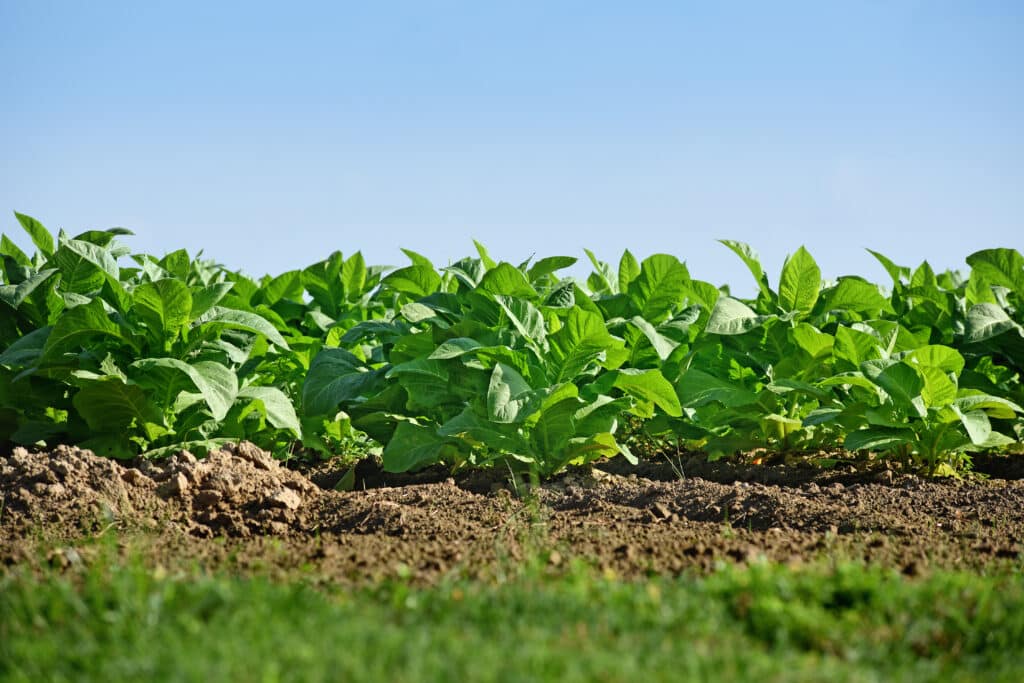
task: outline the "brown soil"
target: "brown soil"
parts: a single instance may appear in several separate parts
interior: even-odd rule
[[[781,465],[755,467],[703,462],[693,458],[670,465],[650,461],[632,469],[612,461],[600,469],[573,472],[526,493],[525,484],[513,485],[498,472],[469,473],[454,480],[436,469],[413,475],[387,475],[365,460],[357,469],[353,492],[331,490],[344,472],[329,468],[289,470],[251,444],[241,443],[198,460],[186,452],[162,462],[117,463],[74,448],[61,447],[44,454],[18,449],[0,459],[0,565],[86,562],[98,536],[115,537],[124,547],[145,548],[146,561],[158,566],[195,565],[237,571],[301,572],[333,582],[364,582],[397,575],[425,583],[452,574],[489,577],[512,571],[524,560],[546,563],[556,570],[576,560],[622,576],[709,570],[721,563],[747,563],[763,559],[791,563],[848,560],[880,563],[912,574],[938,567],[983,569],[1024,562],[1024,483],[1014,478],[1021,467],[1002,458],[987,463],[992,479],[931,481],[881,468],[865,471],[848,464],[831,470]]]

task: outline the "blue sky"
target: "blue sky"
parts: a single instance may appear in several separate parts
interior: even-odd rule
[[[937,268],[960,266],[968,252],[997,245],[1024,249],[1024,3],[987,1],[753,2],[419,2],[321,3],[63,2],[0,0],[0,205],[5,233],[19,232],[10,210],[32,214],[51,227],[74,231],[118,225],[136,230],[132,248],[158,254],[184,246],[256,275],[304,266],[338,249],[378,263],[404,264],[398,246],[418,250],[442,264],[468,254],[476,237],[505,260],[592,250],[613,261],[626,246],[639,256],[666,251],[686,260],[694,276],[752,291],[743,265],[714,239],[729,238],[751,242],[776,276],[785,255],[804,243],[831,277],[854,272],[882,280],[885,274],[862,248],[870,246],[909,266],[927,258]]]

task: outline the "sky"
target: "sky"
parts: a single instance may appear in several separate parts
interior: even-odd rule
[[[752,293],[752,280],[741,262],[716,239],[746,240],[759,252],[774,280],[786,255],[805,244],[829,279],[854,272],[882,282],[888,277],[864,248],[879,250],[905,266],[928,260],[937,269],[962,267],[968,253],[991,246],[1024,248],[1024,3],[1014,1],[710,2],[434,2],[67,2],[0,0],[0,229],[27,247],[11,211],[31,214],[53,230],[130,227],[129,247],[156,255],[184,247],[256,276],[302,267],[338,251],[361,251],[370,263],[405,265],[399,246],[424,253],[441,266],[472,253],[474,237],[505,261],[564,254],[583,257],[584,246],[613,263],[626,247],[639,257],[666,252],[684,259],[695,277]]]

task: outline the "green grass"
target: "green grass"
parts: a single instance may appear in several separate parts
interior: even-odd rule
[[[1018,573],[985,576],[943,572],[912,581],[889,571],[852,566],[798,570],[766,565],[745,569],[725,569],[708,577],[621,582],[580,569],[556,578],[530,572],[502,584],[455,581],[420,589],[400,582],[359,589],[316,589],[302,581],[282,583],[263,578],[154,571],[139,563],[100,558],[84,569],[35,575],[15,569],[0,577],[0,680],[9,681],[567,681],[734,680],[779,681],[1018,681],[1024,676],[1024,577]]]

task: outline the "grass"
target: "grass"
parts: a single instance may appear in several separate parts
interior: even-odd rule
[[[111,551],[83,566],[34,573],[17,568],[0,575],[0,681],[635,681],[639,680],[772,681],[1016,681],[1024,677],[1024,576],[1016,572],[987,576],[944,572],[912,580],[889,571],[852,565],[797,570],[771,565],[722,570],[708,577],[622,582],[579,567],[557,578],[528,570],[506,582],[493,584],[455,580],[424,589],[397,582],[350,590],[312,588],[322,577],[283,583],[260,577],[243,577],[194,571],[175,574],[147,567],[141,559],[122,561]]]

